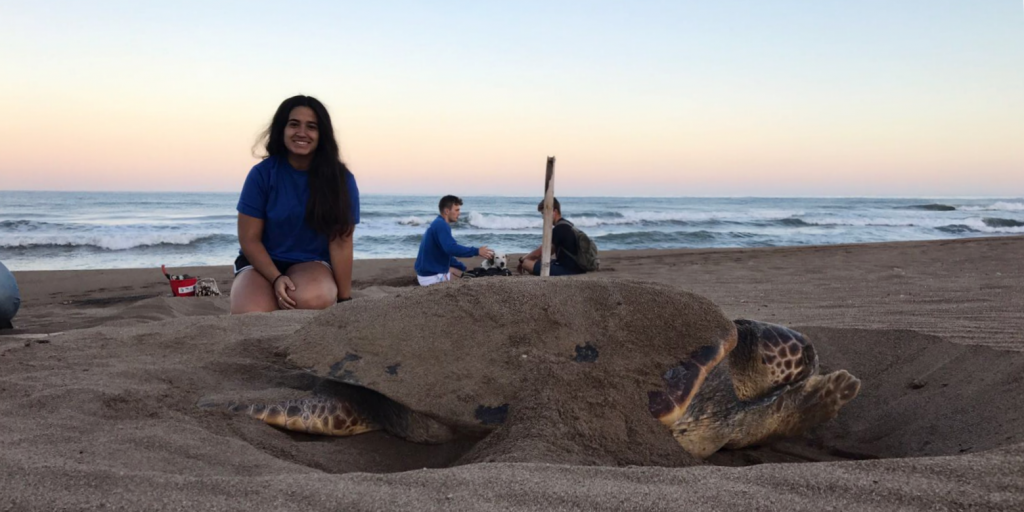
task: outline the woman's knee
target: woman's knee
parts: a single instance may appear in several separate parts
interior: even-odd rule
[[[273,290],[268,282],[254,270],[250,269],[238,274],[232,284],[230,292],[230,314],[240,314],[256,312],[270,312],[278,309]]]
[[[296,309],[326,309],[337,302],[337,288],[333,274],[329,268],[318,262],[309,262],[296,265],[287,272],[297,289],[289,291],[289,295],[296,303]]]
[[[326,309],[337,302],[337,290],[332,282],[330,286],[320,283],[314,284],[307,284],[290,293],[290,295],[296,303],[296,308],[301,309]]]

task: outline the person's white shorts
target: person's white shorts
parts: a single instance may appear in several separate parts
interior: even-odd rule
[[[418,282],[422,286],[428,286],[444,282],[447,282],[451,280],[451,272],[448,273],[438,274],[430,276],[421,276],[417,275]]]

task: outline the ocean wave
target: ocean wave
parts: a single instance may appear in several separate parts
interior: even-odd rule
[[[170,214],[161,216],[165,221],[229,221],[233,222],[237,220],[238,216],[237,214],[220,214],[202,215]]]
[[[983,218],[982,220],[986,226],[994,228],[1011,228],[1024,227],[1024,222],[1011,219],[997,218]]]
[[[941,226],[936,228],[937,230],[946,233],[955,234],[972,233],[976,233],[980,231],[963,224],[954,224],[950,225]]]
[[[924,210],[929,211],[954,211],[958,209],[954,206],[944,204],[933,203],[931,204],[912,205],[904,206],[899,206],[894,208],[899,209]]]
[[[604,244],[617,245],[619,244],[645,246],[669,243],[684,243],[705,242],[713,240],[723,235],[731,235],[735,233],[716,233],[704,230],[694,231],[665,232],[661,231],[644,231],[606,234],[594,237],[594,241],[600,246]]]
[[[414,226],[421,226],[430,224],[434,219],[436,217],[430,217],[430,218],[414,216],[409,216],[401,218],[397,221],[399,225]]]
[[[43,229],[56,226],[56,224],[46,222],[22,219],[18,219],[14,220],[8,220],[0,221],[0,231],[25,231]]]
[[[418,245],[422,238],[423,234],[395,235],[363,235],[357,230],[355,240],[358,245],[375,245],[379,244],[384,245]]]
[[[726,222],[741,223],[762,221],[767,222],[785,221],[803,214],[802,212],[775,210],[740,212],[700,212],[684,211],[680,212],[638,211],[613,212],[598,216],[575,215],[567,218],[578,228],[590,228],[608,226],[645,226],[672,225],[676,226],[703,225]],[[530,217],[482,214],[477,212],[470,212],[466,219],[467,224],[473,228],[501,230],[536,230],[543,228],[543,221],[540,216]]]
[[[582,211],[578,212],[573,212],[573,217],[590,217],[613,218],[623,218],[624,214],[617,211]],[[538,213],[532,215],[540,215],[539,211]]]
[[[860,217],[852,217],[850,218],[826,219],[806,219],[803,224],[795,222],[790,225],[789,221],[782,223],[796,227],[803,227],[804,225],[812,227],[843,227],[902,228],[935,229],[945,228],[951,225],[963,225],[980,232],[994,232],[998,229],[1020,227],[1020,222],[1010,219],[995,219],[987,222],[983,217],[972,217],[957,219],[952,223],[950,218],[919,217],[903,219],[898,218]]]
[[[481,229],[508,230],[542,229],[543,225],[543,220],[538,214],[535,218],[524,217],[493,215],[488,215],[475,212],[470,212],[464,221],[471,227]]]
[[[101,218],[82,216],[75,218],[63,218],[60,222],[54,221],[44,221],[28,219],[10,219],[0,221],[0,233],[11,232],[21,232],[45,230],[53,232],[86,232],[91,230],[114,229],[157,229],[161,228],[180,229],[191,229],[214,226],[234,225],[238,215],[167,215],[148,217],[137,213],[120,215],[107,215]]]
[[[476,246],[483,245],[492,245],[500,242],[505,243],[540,243],[541,239],[540,234],[512,233],[462,233],[455,236],[456,240],[459,244]],[[419,245],[422,239],[423,234],[396,234],[388,235],[376,234],[360,235],[357,231],[356,240],[357,245],[417,246]]]
[[[820,224],[816,224],[808,222],[800,218],[792,218],[780,219],[771,223],[784,226],[795,227],[805,227],[820,226]]]
[[[961,208],[962,210],[973,211],[1024,211],[1024,202],[1010,202],[1000,201],[987,206],[966,206]]]
[[[151,246],[184,246],[206,244],[218,244],[237,243],[237,235],[217,234],[168,233],[137,234],[98,234],[66,235],[59,234],[36,236],[5,236],[0,242],[0,248],[11,249],[41,249],[62,247],[67,248],[81,247],[112,251],[122,251]]]
[[[507,252],[511,251],[510,247],[523,247],[531,250],[542,243],[542,237],[538,234],[510,233],[489,234],[473,234],[461,235],[456,239],[460,244],[472,246],[487,246],[491,248]]]
[[[991,205],[991,209],[995,210],[1016,211],[1024,211],[1024,203],[1020,202],[997,202]]]

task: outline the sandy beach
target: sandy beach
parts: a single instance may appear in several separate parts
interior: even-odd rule
[[[174,272],[215,278],[226,295],[208,298],[173,298],[160,269],[15,272],[24,298],[15,326],[0,337],[0,510],[266,510],[286,507],[349,510],[895,510],[1024,510],[1024,236],[962,240],[774,248],[602,252],[602,271],[583,279],[654,281],[709,298],[731,319],[748,318],[783,324],[803,332],[813,341],[825,370],[846,369],[863,380],[862,393],[833,420],[802,437],[763,447],[721,453],[702,463],[618,466],[571,458],[534,457],[526,449],[500,462],[481,462],[479,439],[421,446],[378,431],[344,439],[285,433],[241,415],[196,405],[203,399],[258,396],[270,400],[305,393],[309,378],[283,368],[275,352],[290,336],[325,314],[339,314],[347,303],[326,312],[296,311],[228,317],[231,267],[174,268]],[[356,260],[353,279],[355,301],[401,296],[415,290],[411,260]],[[505,454],[529,440],[520,434],[503,436]],[[484,287],[482,279],[453,286]]]

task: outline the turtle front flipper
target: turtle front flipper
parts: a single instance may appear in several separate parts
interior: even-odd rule
[[[283,429],[314,434],[338,436],[349,436],[376,430],[380,428],[372,421],[357,412],[351,404],[338,398],[317,396],[313,397],[287,401],[272,405],[255,404],[251,405],[235,405],[230,408],[235,412],[243,412],[254,418]]]
[[[688,359],[683,361],[662,376],[666,386],[664,391],[648,391],[648,408],[652,415],[672,430],[677,439],[680,439],[676,432],[678,424],[683,421],[694,399],[716,367],[737,344],[736,330],[732,330],[720,344],[702,346],[692,353]],[[702,447],[689,445],[680,441],[684,448],[691,453],[698,456],[707,449]],[[721,447],[720,442],[711,452]]]

